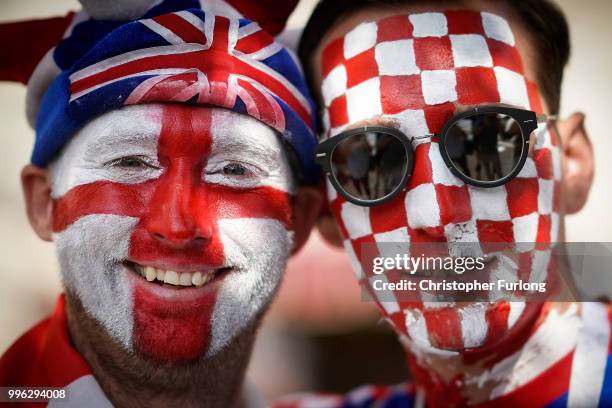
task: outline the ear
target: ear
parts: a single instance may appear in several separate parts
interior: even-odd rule
[[[573,113],[571,116],[558,122],[558,129],[562,147],[562,160],[563,172],[562,189],[563,193],[561,197],[562,203],[565,213],[570,214],[578,212],[585,204],[592,184],[594,173],[594,158],[593,149],[584,125],[585,116],[581,113]]]
[[[329,207],[329,201],[327,195],[327,182],[326,180],[321,183],[320,187],[326,203],[320,213],[317,223],[317,229],[326,242],[335,247],[343,247],[343,240],[335,219],[332,214]],[[330,185],[329,188],[333,188]]]
[[[323,202],[323,197],[321,193],[317,188],[308,186],[298,186],[294,200],[293,213],[294,245],[292,251],[292,255],[296,254],[303,246],[306,242],[317,219]]]
[[[338,247],[343,247],[343,241],[339,230],[336,222],[334,218],[328,211],[327,213],[321,215],[317,223],[317,228],[321,235],[325,241],[333,246]]]
[[[22,169],[21,176],[21,180],[28,218],[31,226],[39,237],[46,241],[52,241],[52,224],[53,202],[51,195],[51,183],[49,170],[32,165],[27,165]]]

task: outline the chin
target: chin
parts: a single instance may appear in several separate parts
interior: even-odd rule
[[[406,330],[399,329],[395,324],[396,331],[405,342],[407,347],[414,352],[421,353],[426,352],[455,354],[460,353],[482,353],[495,350],[507,339],[512,337],[523,329],[528,322],[537,314],[540,304],[520,301],[509,302],[505,301],[490,302],[432,303],[425,305],[404,309]]]

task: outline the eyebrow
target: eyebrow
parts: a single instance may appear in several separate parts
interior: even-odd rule
[[[127,121],[116,121],[112,124],[105,127],[99,131],[94,132],[85,150],[86,157],[91,158],[102,158],[114,155],[120,152],[129,154],[133,154],[137,152],[146,153],[156,153],[159,137],[159,131],[143,128],[134,123],[126,123]]]
[[[344,131],[349,130],[356,128],[371,126],[385,126],[395,128],[399,128],[399,122],[394,118],[379,116],[370,118],[361,120],[357,122],[349,124]]]
[[[281,146],[277,132],[267,128],[259,135],[255,132],[246,133],[239,125],[236,130],[215,135],[211,152],[211,156],[225,154],[233,154],[242,157],[247,157],[253,160],[269,169],[277,168],[280,164]],[[254,130],[251,126],[247,126],[246,129]]]

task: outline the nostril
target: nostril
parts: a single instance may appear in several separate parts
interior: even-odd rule
[[[153,237],[158,240],[163,241],[165,240],[165,237],[160,233],[153,233]]]
[[[153,239],[164,245],[168,245],[174,247],[181,247],[187,245],[201,245],[210,238],[193,233],[191,234],[176,234],[174,233],[166,234],[158,232],[152,232],[151,235]]]
[[[198,236],[193,239],[193,240],[196,244],[200,244],[208,240],[207,239],[207,238],[200,236]]]
[[[207,223],[198,226],[196,230],[196,238],[199,239],[206,240],[211,238],[213,234],[213,228],[211,223],[207,221]]]

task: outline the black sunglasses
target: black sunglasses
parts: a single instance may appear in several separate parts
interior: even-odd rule
[[[442,158],[451,172],[466,183],[478,187],[489,188],[503,185],[515,177],[522,169],[528,156],[531,133],[542,123],[555,118],[544,115],[537,115],[532,111],[500,106],[480,106],[457,114],[447,122],[439,136],[439,145]],[[395,128],[382,126],[367,126],[343,132],[319,144],[315,150],[315,160],[328,175],[331,183],[338,192],[349,201],[360,206],[371,206],[384,203],[394,198],[402,191],[412,174],[413,160],[412,141],[437,136],[433,134],[409,137]]]

